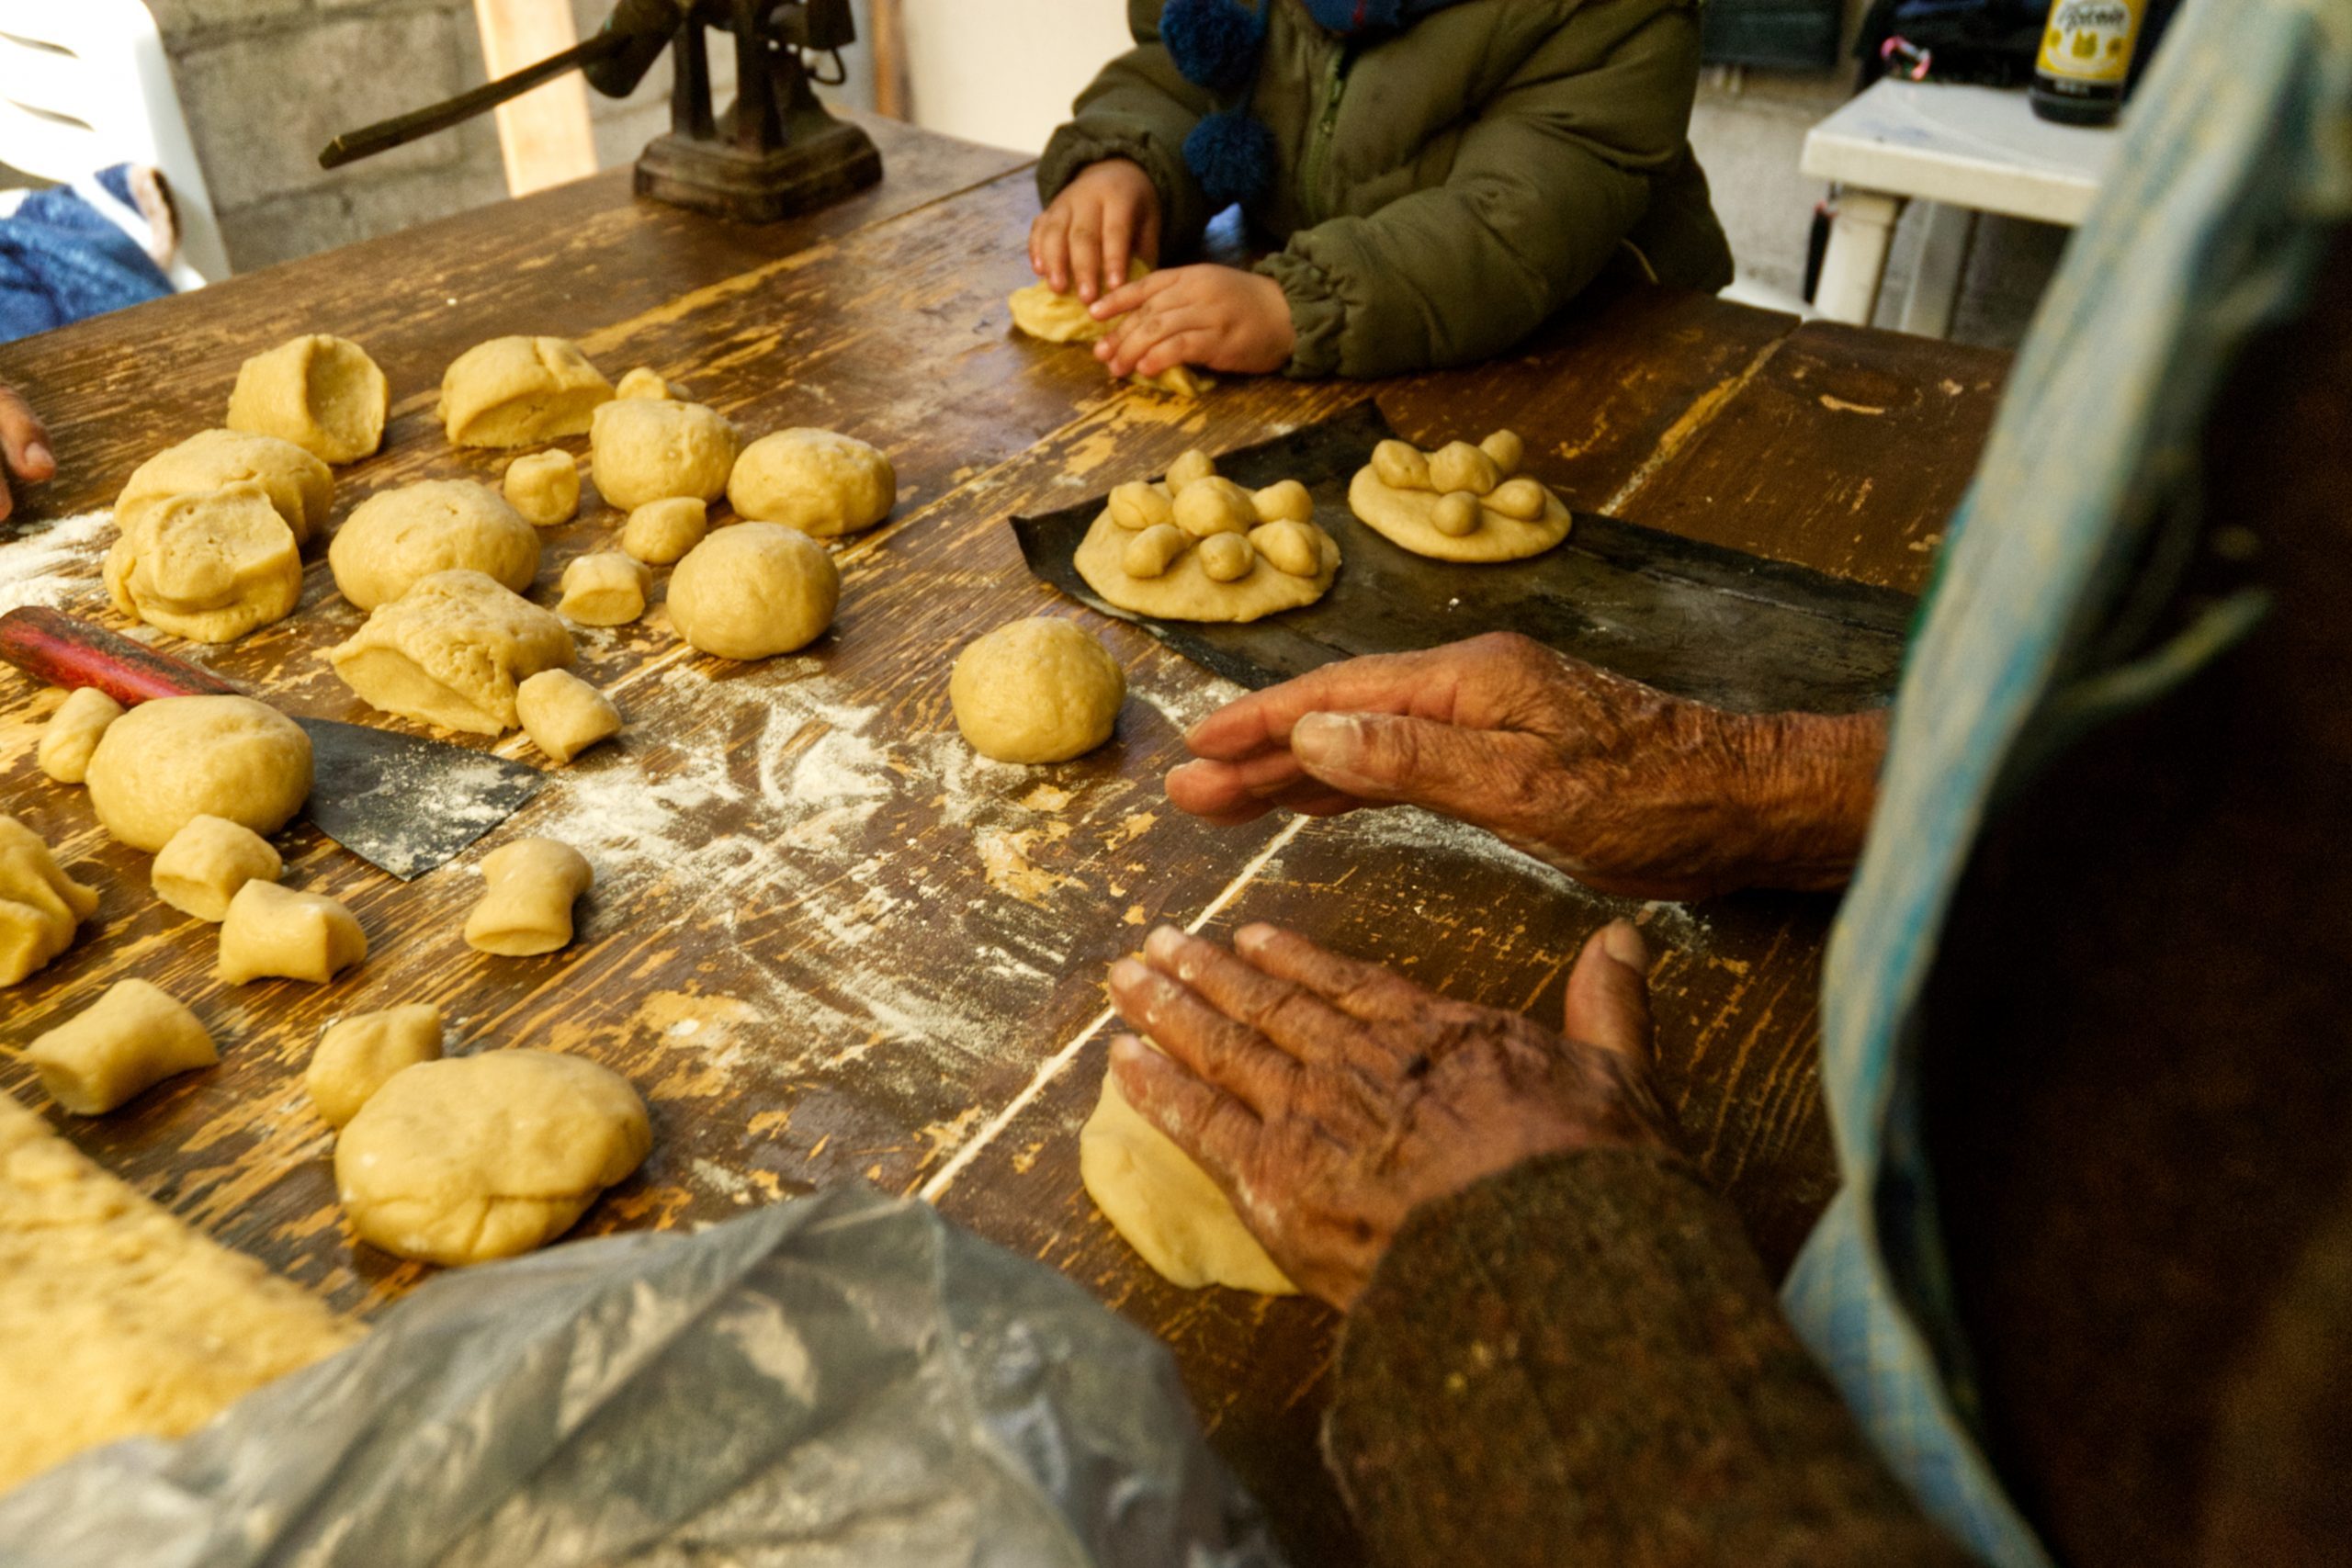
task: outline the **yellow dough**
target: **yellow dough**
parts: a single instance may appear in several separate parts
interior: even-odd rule
[[[555,337],[510,336],[491,340],[466,351],[445,370],[437,412],[450,443],[459,446],[505,448],[535,445],[587,433],[595,410],[614,398],[614,389],[572,342]]]
[[[639,398],[611,401],[595,411],[591,431],[591,476],[606,503],[629,511],[651,502],[684,496],[710,502],[724,493],[738,455],[740,439],[733,423],[706,405],[666,400]]]
[[[217,924],[224,919],[232,898],[246,883],[256,880],[275,882],[282,875],[283,861],[275,848],[249,829],[217,816],[198,815],[179,829],[154,857],[150,884],[160,901],[202,920]]]
[[[85,781],[89,759],[107,728],[126,711],[113,697],[93,686],[74,689],[45,726],[36,753],[37,763],[46,775],[59,784],[79,784]]]
[[[1338,544],[1314,523],[1297,518],[1303,488],[1289,480],[1253,494],[1216,475],[1212,459],[1191,450],[1179,457],[1160,484],[1132,482],[1118,487],[1074,554],[1074,564],[1083,580],[1113,606],[1158,618],[1213,622],[1245,622],[1314,603],[1329,591],[1340,563]]]
[[[657,372],[647,367],[637,367],[626,373],[617,385],[616,397],[623,399],[644,398],[668,399],[676,394],[671,385]]]
[[[512,841],[484,857],[481,866],[486,891],[469,914],[462,932],[467,942],[479,951],[503,956],[532,956],[558,951],[573,940],[572,905],[594,883],[593,868],[575,849],[551,839],[529,838]]]
[[[323,333],[300,336],[243,364],[232,394],[225,423],[231,431],[285,439],[328,463],[350,463],[373,453],[380,446],[389,404],[389,386],[383,372],[358,344]]]
[[[239,986],[258,978],[283,977],[321,985],[367,958],[368,943],[362,928],[347,908],[333,897],[287,889],[269,880],[248,880],[230,901],[219,935],[218,971],[223,983]]]
[[[335,671],[361,698],[379,710],[456,730],[496,736],[517,726],[516,688],[539,671],[570,665],[575,656],[571,636],[560,620],[478,571],[452,570],[427,575],[400,598],[375,610],[357,633],[328,652]]]
[[[508,504],[535,527],[552,527],[571,520],[577,513],[581,493],[580,475],[575,461],[567,451],[552,450],[513,459],[503,475],[502,492]]]
[[[91,757],[86,777],[91,804],[101,824],[118,840],[149,852],[157,852],[198,815],[219,816],[266,836],[285,826],[308,798],[312,780],[311,748],[301,728],[277,711],[252,699],[231,694],[154,699],[135,707],[108,728]]]
[[[100,898],[96,891],[75,881],[58,866],[45,840],[15,818],[0,813],[0,987],[14,986],[44,966],[72,945],[78,925],[95,913]]]
[[[1514,433],[1498,430],[1476,446],[1459,441],[1429,454],[1400,441],[1384,442],[1351,482],[1350,502],[1356,518],[1405,549],[1432,558],[1466,564],[1489,564],[1527,558],[1556,547],[1569,534],[1573,516],[1558,498],[1532,479],[1514,476],[1523,455],[1523,444]]]
[[[650,574],[643,563],[621,552],[598,552],[576,558],[567,564],[560,580],[561,596],[556,608],[560,614],[582,625],[606,626],[628,624],[643,615],[650,588]]]
[[[1295,1287],[1268,1256],[1213,1180],[1179,1147],[1132,1107],[1107,1071],[1096,1108],[1080,1134],[1080,1169],[1086,1190],[1120,1235],[1163,1278],[1188,1290],[1214,1284],[1271,1295],[1295,1294]]]
[[[535,745],[559,765],[566,764],[583,750],[619,732],[623,726],[622,715],[607,696],[567,671],[549,670],[523,681],[515,695],[519,722]]]
[[[100,1115],[111,1111],[164,1078],[217,1064],[219,1055],[208,1030],[191,1010],[143,979],[125,979],[110,987],[96,1002],[63,1023],[35,1038],[24,1056],[37,1071],[44,1090],[63,1108],[78,1115]]]
[[[1125,692],[1125,671],[1098,640],[1066,619],[1036,616],[996,628],[967,646],[956,660],[948,686],[957,728],[975,750],[997,761],[1028,764],[1061,761],[1092,750],[1111,739]]]
[[[679,636],[698,650],[729,660],[754,660],[796,650],[824,634],[838,606],[840,578],[830,554],[808,536],[775,523],[744,523],[722,529],[694,548],[676,567],[669,586],[668,610]]]
[[[676,497],[648,502],[630,512],[619,540],[623,551],[637,560],[653,565],[673,565],[704,540],[708,531],[707,502],[695,497]]]
[[[231,642],[290,614],[300,600],[303,578],[298,541],[259,483],[242,482],[212,492],[178,495],[133,512],[104,560],[103,574],[112,603],[123,613],[175,636],[209,643]]]
[[[484,574],[518,593],[529,589],[539,567],[541,546],[537,533],[503,498],[485,486],[469,480],[423,481],[375,494],[356,507],[330,545],[329,564],[340,592],[358,609],[372,610],[401,596],[417,581],[433,573],[460,569]]]
[[[204,431],[153,457],[133,472],[114,505],[118,526],[128,528],[135,513],[177,495],[205,493],[240,483],[260,484],[300,545],[323,527],[333,505],[335,486],[330,468],[309,451],[279,437],[223,430]]]
[[[421,1062],[441,1059],[443,1025],[439,1008],[429,1004],[409,1004],[345,1017],[330,1025],[320,1037],[304,1075],[305,1092],[322,1119],[339,1129],[350,1122],[368,1099],[397,1072]]]
[[[833,537],[870,527],[886,518],[896,501],[896,472],[886,455],[867,443],[831,431],[794,427],[752,441],[736,460],[727,488],[728,500],[741,519],[782,524],[820,537]]]
[[[396,1256],[449,1265],[471,1264],[528,1252],[569,1230],[605,1189],[628,1177],[650,1149],[650,1130],[644,1104],[627,1079],[583,1057],[512,1049],[424,1063],[399,1071],[369,1098],[345,1129],[334,1155],[336,1181],[347,1217],[359,1238]]]
[[[1074,294],[1057,294],[1042,280],[1014,291],[1008,299],[1014,327],[1027,335],[1054,344],[1092,343],[1105,337],[1120,317],[1099,321],[1091,316],[1090,307]],[[1181,396],[1197,397],[1215,387],[1214,379],[1191,367],[1177,366],[1154,377],[1134,376],[1128,378],[1136,384]],[[1131,260],[1127,280],[1131,282],[1148,275],[1152,269],[1141,260]]]

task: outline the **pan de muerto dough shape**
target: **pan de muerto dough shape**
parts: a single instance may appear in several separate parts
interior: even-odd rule
[[[341,1134],[334,1155],[336,1181],[347,1217],[359,1238],[400,1257],[451,1265],[476,1263],[528,1252],[569,1230],[603,1190],[634,1172],[651,1146],[645,1104],[625,1078],[585,1058],[529,1050],[507,1050],[418,1064],[397,1073],[367,1100]]]
[[[1109,604],[1163,619],[1243,622],[1314,603],[1329,591],[1340,562],[1337,542],[1312,522],[1313,499],[1297,481],[1284,481],[1253,492],[1216,474],[1214,460],[1195,449],[1181,455],[1160,483],[1133,482],[1117,487],[1073,556],[1082,579]]]
[[[63,1108],[79,1115],[105,1115],[166,1077],[217,1064],[218,1052],[205,1025],[190,1010],[163,990],[141,979],[125,979],[110,987],[96,1002],[63,1023],[33,1039],[25,1058],[38,1072],[44,1090]]]
[[[113,697],[93,686],[74,689],[44,727],[36,754],[37,764],[49,778],[61,784],[78,784],[85,781],[89,759],[107,728],[126,711]]]
[[[516,701],[519,722],[535,745],[558,764],[566,764],[581,751],[619,732],[623,726],[622,715],[610,699],[593,686],[566,671],[550,670],[530,677],[518,687]]]
[[[300,599],[303,575],[297,539],[259,484],[243,482],[207,493],[183,494],[134,512],[105,558],[103,577],[117,609],[171,634],[212,644],[232,641],[292,612]]]
[[[176,495],[208,492],[241,483],[260,484],[299,543],[304,543],[323,527],[333,505],[335,486],[330,468],[311,453],[284,438],[224,430],[204,431],[156,455],[133,472],[115,503],[116,523],[126,527],[134,513]]]
[[[534,838],[514,840],[485,856],[481,865],[486,890],[469,916],[463,931],[466,942],[479,951],[503,956],[532,956],[558,951],[573,940],[573,903],[593,885],[594,872],[585,859],[573,848],[553,840]]]
[[[332,335],[309,333],[243,363],[232,395],[225,423],[229,430],[285,439],[331,464],[349,463],[375,453],[380,445],[389,406],[389,386],[384,374],[360,344]]]
[[[684,640],[701,651],[730,660],[754,660],[797,649],[819,637],[830,626],[838,604],[841,579],[829,553],[808,535],[778,524],[745,523],[721,529],[700,544],[679,563],[670,581],[667,604],[672,622]]]
[[[550,527],[568,522],[577,514],[581,493],[580,475],[575,461],[568,452],[552,450],[515,458],[508,466],[502,479],[502,494],[516,513],[536,527]]]
[[[70,947],[79,924],[96,912],[100,897],[96,890],[76,882],[58,866],[44,840],[14,818],[0,814],[0,987],[15,986]]]
[[[1182,1288],[1195,1289],[1213,1284],[1267,1294],[1292,1295],[1296,1289],[1271,1258],[1212,1179],[1168,1136],[1131,1106],[1107,1071],[1095,1110],[1080,1133],[1080,1161],[1082,1184],[1113,1227],[1164,1278]]]
[[[1524,443],[1513,432],[1497,431],[1477,446],[1456,440],[1430,454],[1400,440],[1383,441],[1350,484],[1350,507],[1360,520],[1405,549],[1433,558],[1472,564],[1521,560],[1552,548],[1566,537],[1573,520],[1566,507],[1538,481],[1516,472],[1524,457]]]
[[[1061,761],[1092,750],[1110,739],[1125,694],[1125,671],[1098,640],[1066,619],[1037,617],[1010,623],[977,638],[956,659],[949,683],[950,703],[960,732],[976,751],[1000,761],[1028,764]]]
[[[514,696],[520,682],[541,671],[569,665],[575,655],[571,637],[560,619],[477,571],[450,570],[424,577],[400,598],[373,611],[358,632],[328,653],[335,671],[362,699],[382,711],[455,730],[499,735],[519,723]]]
[[[301,808],[313,781],[310,739],[296,723],[267,705],[245,697],[223,694],[164,698],[141,704],[109,727],[92,755],[85,780],[96,816],[113,837],[140,850],[156,852],[198,815],[220,817],[265,836],[278,830]]]
[[[871,527],[887,517],[896,500],[896,474],[888,457],[876,447],[853,437],[820,429],[793,428],[764,435],[746,447],[737,459],[726,490],[729,502],[741,519],[782,524],[820,537],[832,537]]]
[[[537,532],[494,491],[470,480],[422,481],[373,495],[355,508],[329,546],[329,564],[340,592],[358,609],[372,610],[401,596],[418,581],[435,572],[461,570],[481,573],[518,593],[529,590],[539,566],[541,547]]]
[[[488,341],[462,353],[444,372],[438,412],[450,443],[459,446],[502,448],[529,446],[587,433],[595,410],[614,398],[613,387],[572,342],[554,337],[509,336]]]
[[[218,923],[224,919],[232,899],[248,881],[277,881],[283,872],[282,858],[268,841],[243,826],[219,817],[199,815],[180,829],[158,852],[152,865],[151,885],[160,901],[204,921]]]
[[[677,497],[649,502],[630,512],[619,539],[622,550],[635,559],[653,565],[672,565],[697,546],[708,534],[707,503],[695,497]]]
[[[591,475],[606,503],[628,511],[655,501],[685,496],[709,502],[724,493],[740,448],[736,427],[714,410],[697,403],[639,398],[609,402],[596,411],[591,431]]]
[[[339,1128],[348,1123],[370,1097],[396,1073],[417,1063],[441,1059],[443,1025],[440,1009],[429,1004],[407,1004],[379,1011],[345,1016],[328,1027],[320,1037],[304,1075],[305,1092],[322,1119]]]
[[[244,884],[231,900],[219,935],[218,973],[224,984],[240,985],[263,977],[284,977],[322,985],[366,958],[368,945],[361,926],[345,905],[327,896],[287,889],[271,881],[253,880]]]
[[[650,589],[650,574],[645,565],[625,553],[606,551],[580,556],[567,564],[560,580],[561,596],[556,608],[560,615],[582,625],[605,626],[628,624],[643,616]]]

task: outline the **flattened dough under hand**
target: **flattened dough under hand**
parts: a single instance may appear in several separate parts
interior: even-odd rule
[[[1296,1288],[1272,1260],[1212,1179],[1177,1145],[1130,1105],[1107,1070],[1097,1107],[1080,1133],[1080,1169],[1086,1190],[1117,1232],[1160,1276],[1187,1290],[1213,1284],[1272,1295],[1296,1294]]]
[[[1091,343],[1103,338],[1121,317],[1098,321],[1091,316],[1090,307],[1075,294],[1057,294],[1042,279],[1012,293],[1008,301],[1014,327],[1026,335],[1054,344]],[[1136,384],[1179,396],[1197,397],[1215,387],[1215,379],[1192,367],[1180,365],[1153,377],[1136,375],[1128,378]],[[1128,281],[1132,282],[1148,275],[1152,268],[1139,259],[1130,259]]]
[[[114,984],[94,1005],[33,1040],[25,1059],[38,1070],[44,1089],[63,1108],[79,1115],[100,1115],[119,1107],[164,1078],[217,1064],[217,1048],[201,1021],[183,1004],[146,980],[126,979]]]
[[[1431,558],[1460,563],[1488,564],[1524,559],[1555,547],[1569,535],[1572,519],[1568,509],[1546,489],[1544,515],[1530,522],[1515,519],[1483,503],[1479,508],[1480,524],[1470,533],[1456,537],[1441,530],[1431,519],[1444,497],[1435,491],[1396,488],[1383,481],[1371,467],[1358,470],[1350,486],[1350,504],[1357,518],[1403,548]]]

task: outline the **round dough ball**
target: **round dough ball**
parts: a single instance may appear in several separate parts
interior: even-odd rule
[[[1157,486],[1142,481],[1129,481],[1114,488],[1109,497],[1110,513],[1120,527],[1140,531],[1173,522],[1173,509],[1170,497]]]
[[[671,399],[673,394],[670,384],[657,372],[647,367],[638,367],[628,371],[617,384],[616,396],[621,399]]]
[[[1172,510],[1175,525],[1197,539],[1225,533],[1245,533],[1260,522],[1250,492],[1229,479],[1213,476],[1187,485],[1174,499]]]
[[[1251,498],[1256,517],[1261,523],[1272,523],[1283,521],[1308,522],[1314,518],[1315,508],[1311,492],[1297,479],[1284,479],[1254,493]]]
[[[306,801],[312,783],[311,748],[308,737],[293,721],[264,704],[237,695],[202,695],[150,700],[111,724],[91,758],[86,779],[93,809],[111,836],[141,851],[157,852],[198,816],[218,816],[265,836],[285,826]]]
[[[707,504],[698,498],[678,497],[648,502],[630,512],[620,538],[621,549],[637,560],[653,565],[673,564],[704,540],[708,531]]]
[[[438,412],[450,442],[459,446],[504,447],[529,446],[587,433],[594,411],[614,398],[612,387],[571,341],[551,337],[510,336],[489,341],[466,351],[446,369]]]
[[[202,432],[154,456],[134,471],[115,503],[117,525],[128,529],[134,513],[180,494],[209,492],[243,482],[259,484],[299,543],[305,543],[325,524],[333,504],[335,483],[326,463],[297,445],[272,435],[252,434],[225,429]]]
[[[538,569],[541,547],[537,533],[511,505],[485,486],[470,480],[436,480],[415,483],[373,495],[355,509],[336,534],[329,549],[330,569],[342,595],[358,609],[372,610],[401,597],[420,580],[453,569],[480,572],[518,593],[530,588]]]
[[[1231,533],[1220,533],[1202,541],[1198,548],[1202,570],[1211,581],[1221,583],[1235,582],[1249,575],[1255,566],[1255,550],[1244,535]]]
[[[1507,479],[1519,471],[1524,460],[1524,441],[1517,433],[1508,429],[1502,429],[1492,433],[1478,445],[1492,461],[1502,477]]]
[[[383,372],[359,344],[335,336],[310,333],[243,363],[231,398],[225,424],[232,431],[283,438],[329,463],[348,463],[371,455],[380,445],[389,405],[389,386]]]
[[[1440,533],[1451,537],[1464,537],[1476,530],[1482,520],[1482,512],[1477,496],[1467,491],[1455,491],[1442,496],[1430,511],[1430,523]]]
[[[571,636],[559,618],[477,571],[453,570],[423,578],[402,597],[372,612],[359,631],[327,655],[337,674],[364,700],[380,710],[455,730],[495,736],[517,725],[516,694],[519,683],[538,671],[569,664],[575,656]]]
[[[754,660],[795,650],[813,641],[830,626],[838,604],[841,579],[829,552],[806,534],[778,524],[743,523],[717,532],[692,551],[678,564],[669,584],[668,604],[671,620],[684,641],[701,651],[730,660]]]
[[[733,424],[707,405],[636,397],[609,402],[597,409],[591,428],[591,475],[606,502],[629,511],[651,502],[681,496],[711,502],[725,492],[737,457],[739,435]]]
[[[637,620],[644,614],[650,587],[650,573],[643,563],[621,552],[605,551],[578,557],[566,565],[560,581],[561,596],[557,608],[561,615],[582,625],[604,626],[624,625]]]
[[[527,1253],[571,1227],[604,1189],[627,1178],[650,1151],[650,1125],[644,1104],[627,1079],[585,1058],[529,1050],[505,1050],[417,1064],[395,1074],[364,1103],[344,1131],[334,1154],[336,1181],[347,1217],[358,1237],[397,1256],[452,1266]]]
[[[245,482],[209,493],[179,495],[136,512],[106,557],[103,574],[112,603],[124,613],[178,637],[214,644],[232,641],[291,614],[300,596],[303,571],[296,538],[259,484]]]
[[[246,883],[257,880],[277,882],[282,874],[283,861],[276,849],[250,829],[218,817],[202,814],[191,819],[157,852],[151,868],[151,886],[160,901],[206,922],[218,923],[225,919],[232,900]]]
[[[869,528],[885,518],[896,502],[896,475],[889,459],[877,448],[849,436],[824,430],[798,428],[774,433],[751,444],[737,460],[726,491],[737,513],[746,519],[781,524],[823,538]]]
[[[386,1010],[347,1016],[329,1026],[319,1039],[304,1075],[305,1091],[322,1119],[338,1128],[347,1124],[370,1097],[398,1072],[417,1063],[441,1059],[443,1023],[439,1009],[432,1004],[407,1004]]]
[[[502,488],[504,499],[516,512],[536,527],[550,527],[568,522],[577,514],[581,491],[579,471],[569,452],[551,450],[513,459],[504,472]]]
[[[106,729],[126,711],[118,701],[95,686],[74,689],[44,728],[36,753],[37,764],[49,778],[61,784],[78,784],[85,781],[89,759]]]
[[[1101,643],[1068,620],[1038,616],[1001,626],[969,644],[956,659],[949,682],[950,703],[959,729],[975,750],[997,761],[1018,763],[1057,762],[1079,756],[1109,740],[1125,697],[1125,682],[1121,666]]]

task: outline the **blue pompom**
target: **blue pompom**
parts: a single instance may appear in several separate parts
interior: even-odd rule
[[[1263,13],[1236,0],[1168,0],[1159,20],[1160,38],[1182,76],[1195,85],[1222,95],[1236,94],[1253,81],[1264,32]]]
[[[1250,204],[1270,188],[1277,155],[1272,134],[1265,125],[1241,112],[1223,111],[1204,117],[1187,136],[1183,144],[1184,161],[1201,185],[1213,213],[1237,203]]]

